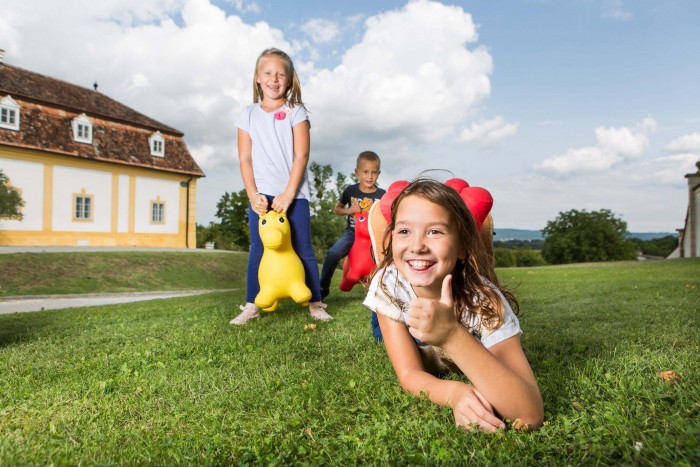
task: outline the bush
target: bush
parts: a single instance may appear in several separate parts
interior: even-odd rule
[[[494,251],[495,267],[513,267],[517,266],[517,261],[515,252],[511,249],[503,248],[495,248]]]
[[[516,259],[517,266],[521,267],[542,266],[547,264],[542,256],[540,251],[524,248],[514,250]]]
[[[624,260],[635,259],[636,251],[633,243],[625,238],[627,231],[627,223],[618,218],[609,210],[603,209],[593,212],[573,210],[560,213],[556,219],[548,222],[542,232],[545,238],[542,253],[543,258],[550,264],[559,264]]]

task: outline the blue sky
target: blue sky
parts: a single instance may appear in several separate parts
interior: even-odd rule
[[[700,27],[700,1],[647,0],[395,1],[364,1],[126,0],[97,2],[0,0],[0,43],[6,62],[88,87],[97,79],[104,93],[185,133],[188,145],[207,175],[198,185],[198,223],[210,222],[222,193],[242,189],[235,150],[235,117],[251,101],[252,67],[259,51],[273,45],[289,51],[300,74],[304,99],[312,115],[312,159],[348,174],[358,152],[375,149],[384,159],[380,184],[411,178],[427,168],[449,169],[473,185],[488,188],[495,197],[494,218],[497,227],[540,229],[563,210],[608,208],[627,222],[630,231],[672,231],[683,226],[687,205],[686,173],[694,172],[700,157]]]

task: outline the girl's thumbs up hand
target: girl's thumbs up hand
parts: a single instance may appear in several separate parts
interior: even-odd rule
[[[459,327],[455,313],[451,287],[452,283],[452,275],[447,275],[443,281],[440,299],[416,298],[409,307],[407,323],[410,327],[409,331],[413,337],[427,344],[442,347]]]

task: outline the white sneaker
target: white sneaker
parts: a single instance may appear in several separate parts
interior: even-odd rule
[[[243,306],[239,306],[241,313],[235,318],[230,321],[230,324],[235,325],[242,325],[246,324],[250,320],[259,318],[260,316],[257,306],[253,303],[247,303]]]
[[[333,319],[324,309],[328,306],[320,301],[318,302],[310,302],[309,307],[310,314],[314,319],[322,321],[328,321]]]

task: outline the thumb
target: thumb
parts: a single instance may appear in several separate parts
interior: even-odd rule
[[[454,305],[452,293],[452,275],[450,274],[443,279],[440,302],[451,307]]]

